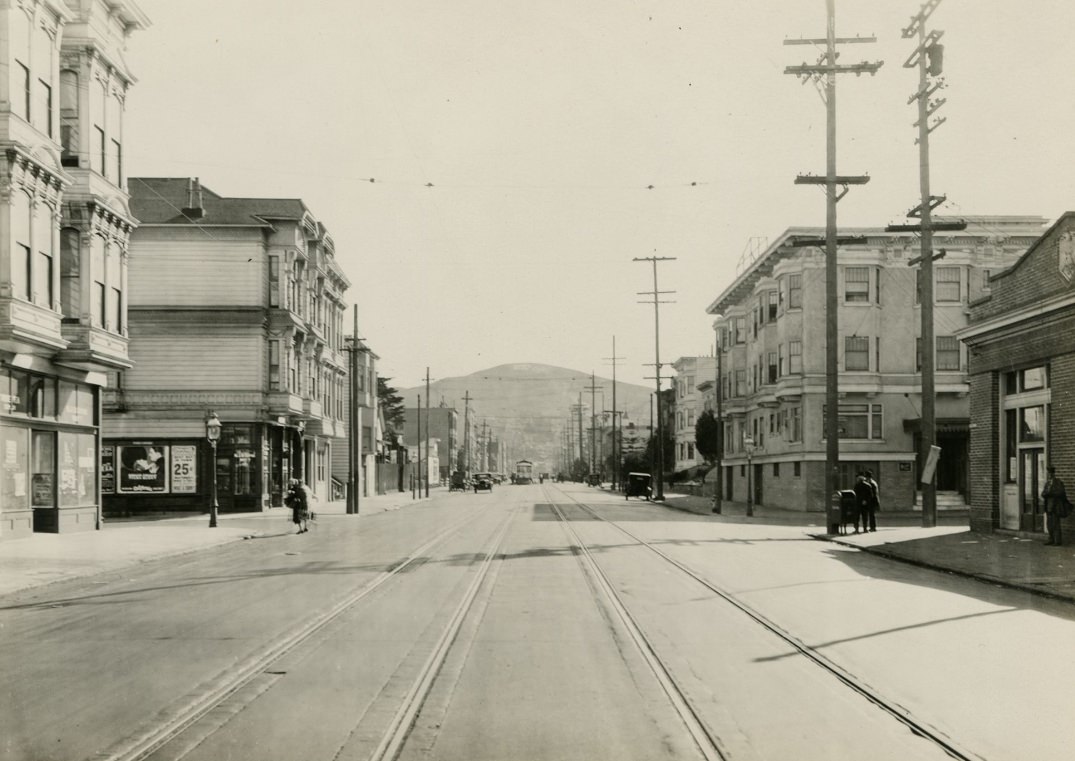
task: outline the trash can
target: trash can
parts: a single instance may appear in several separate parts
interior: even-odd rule
[[[832,495],[827,516],[828,533],[833,534],[842,533],[844,524],[857,521],[858,515],[858,509],[857,496],[853,490],[839,490]]]

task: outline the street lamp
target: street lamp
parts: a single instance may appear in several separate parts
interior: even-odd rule
[[[210,470],[212,475],[211,484],[210,528],[217,528],[218,509],[216,472],[216,459],[217,443],[220,437],[222,425],[215,412],[209,411],[205,422],[206,432],[206,437],[210,444],[212,450],[212,454]]]
[[[755,450],[755,442],[752,436],[746,435],[743,440],[744,450],[747,456],[747,500],[746,515],[749,517],[753,516],[753,480],[752,457]]]

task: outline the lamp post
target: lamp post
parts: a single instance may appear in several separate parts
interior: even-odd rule
[[[743,443],[745,452],[747,456],[747,500],[746,515],[749,517],[753,516],[753,481],[752,456],[755,450],[755,441],[750,435],[744,437]]]
[[[218,509],[216,471],[216,459],[217,443],[220,437],[222,425],[215,412],[209,411],[205,422],[206,432],[206,437],[211,447],[212,453],[210,470],[212,475],[211,482],[210,528],[217,528]]]

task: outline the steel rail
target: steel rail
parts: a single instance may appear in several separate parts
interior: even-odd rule
[[[580,557],[592,575],[613,611],[617,614],[636,647],[670,701],[702,755],[709,761],[728,761],[731,755],[721,741],[706,725],[669,671],[633,616],[622,601],[586,544],[571,525],[571,521],[550,498],[549,504],[559,518],[572,541],[580,549]]]
[[[505,519],[481,562],[474,578],[456,608],[429,656],[407,693],[379,743],[368,761],[393,761],[397,758],[413,727],[416,719],[465,621],[501,547],[517,511],[513,509]],[[341,749],[340,760],[346,758]]]
[[[914,717],[908,709],[884,697],[876,690],[810,646],[806,644],[766,616],[739,599],[732,593],[718,586],[686,565],[614,521],[599,514],[589,505],[560,490],[561,494],[596,519],[613,526],[672,565],[765,628],[789,645],[816,665],[828,672],[848,687],[906,726],[915,734],[932,742],[952,757],[964,761],[986,761],[983,757],[961,746],[938,729]]]
[[[445,529],[409,553],[405,559],[346,597],[318,616],[286,632],[261,651],[220,673],[184,699],[181,705],[167,708],[128,737],[91,757],[92,761],[141,761],[159,750],[177,737],[238,691],[256,679],[274,663],[292,651],[310,637],[448,538],[484,514],[480,509]]]

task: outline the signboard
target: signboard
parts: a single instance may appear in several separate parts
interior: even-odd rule
[[[171,446],[171,492],[188,494],[197,492],[197,447],[191,445]]]
[[[929,484],[933,479],[941,451],[941,447],[931,446],[930,451],[927,457],[920,480],[922,484]]]
[[[117,447],[118,493],[161,493],[167,491],[169,470],[168,463],[169,447],[152,444],[124,445]]]
[[[115,479],[115,454],[113,445],[102,445],[101,450],[101,492],[108,494],[115,493],[116,486]]]

